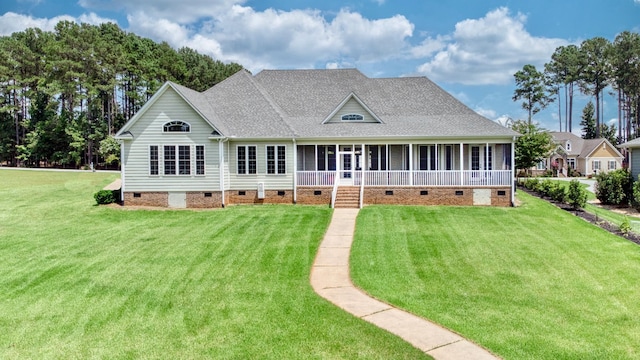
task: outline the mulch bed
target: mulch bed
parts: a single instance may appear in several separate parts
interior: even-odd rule
[[[523,187],[518,187],[518,191],[522,191],[546,201],[556,206],[557,207],[583,219],[613,234],[624,238],[639,245],[640,245],[640,234],[629,232],[625,233],[621,232],[619,226],[601,218],[596,215],[583,210],[573,210],[568,204],[557,202],[550,198],[539,196],[541,195],[536,192],[531,191]],[[606,208],[603,206],[596,204],[592,205],[598,206],[604,209],[610,210],[610,208]]]

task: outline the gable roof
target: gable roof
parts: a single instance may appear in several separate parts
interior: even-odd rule
[[[618,146],[622,148],[636,148],[640,147],[640,138],[636,138],[636,139],[631,140],[619,145]]]
[[[550,132],[555,142],[561,145],[565,151],[569,156],[575,156],[583,158],[587,158],[600,146],[604,143],[614,150],[618,157],[623,158],[622,154],[605,138],[591,139],[584,139],[570,132]],[[571,142],[571,150],[567,152],[566,145],[567,142]]]
[[[169,86],[178,92],[212,127],[214,131],[226,137],[249,138],[363,138],[407,137],[462,138],[494,137],[511,138],[519,134],[476,113],[425,77],[387,78],[369,78],[356,69],[340,69],[336,70],[264,70],[254,76],[244,69],[204,92],[200,93],[173,83],[163,85],[162,90]],[[325,122],[353,97],[377,122],[356,123],[352,122]],[[118,133],[123,133],[141,116],[137,114]],[[158,97],[159,91],[147,104],[151,103]],[[139,113],[145,112],[146,105]]]

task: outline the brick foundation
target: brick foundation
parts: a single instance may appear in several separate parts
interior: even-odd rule
[[[123,201],[125,206],[143,206],[164,207],[168,207],[168,192],[124,192],[124,197]]]
[[[372,187],[364,189],[364,195],[363,204],[372,204],[438,205],[474,206],[474,201],[473,188],[439,188],[401,187]],[[510,190],[507,186],[506,188],[491,188],[491,206],[510,206]],[[504,195],[498,195],[498,191],[504,191]]]
[[[222,193],[219,191],[215,192],[186,192],[186,200],[187,208],[218,208],[222,207]]]
[[[293,204],[293,190],[265,190],[265,199],[258,199],[257,190],[227,190],[225,193],[225,202],[230,205],[237,204]]]
[[[438,187],[432,188],[410,187],[370,187],[364,189],[364,195],[363,204],[424,205],[446,205],[469,206],[474,205],[474,188],[470,187],[460,188],[444,188]],[[293,204],[293,190],[265,190],[265,199],[258,199],[256,190],[226,190],[225,195],[225,201],[226,205],[243,204]],[[168,207],[168,192],[124,192],[124,205],[129,206],[143,206]],[[330,205],[333,187],[299,187],[297,194],[297,203],[308,205]],[[186,192],[186,202],[187,208],[222,208],[222,198],[220,190],[210,192]],[[511,190],[508,186],[503,188],[490,188],[491,206],[511,206]]]
[[[325,187],[297,187],[297,196],[296,201],[298,204],[313,205],[330,205],[333,187],[329,186]]]

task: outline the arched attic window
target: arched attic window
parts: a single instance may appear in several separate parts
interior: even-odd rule
[[[364,116],[360,114],[344,114],[346,115],[342,115],[341,120],[344,121],[362,121],[364,120]]]
[[[190,124],[182,121],[172,121],[165,123],[163,126],[163,132],[190,132]]]

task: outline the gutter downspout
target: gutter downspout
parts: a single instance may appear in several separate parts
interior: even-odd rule
[[[223,209],[225,206],[225,184],[224,180],[225,176],[224,155],[224,145],[223,147],[224,142],[228,141],[228,138],[218,139],[219,146],[219,175],[220,179],[219,180],[220,184],[222,207]]]
[[[297,202],[297,146],[295,138],[292,139],[293,145],[293,165],[294,169],[293,178],[293,203],[296,204]]]
[[[125,178],[125,172],[124,157],[125,159],[124,153],[125,155],[124,146],[124,142],[123,140],[119,140],[120,146],[120,151],[121,177],[121,181],[120,198],[123,204],[124,204],[124,198]]]

